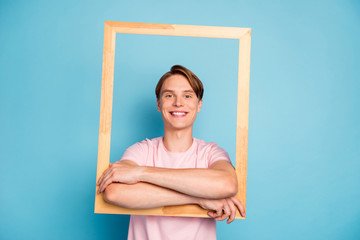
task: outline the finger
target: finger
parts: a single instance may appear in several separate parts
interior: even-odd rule
[[[107,178],[107,174],[109,169],[105,170],[104,172],[99,179],[97,183],[98,187],[99,185],[98,193],[100,193],[100,191],[102,183],[104,180],[105,179]]]
[[[98,193],[101,193],[102,191],[102,190],[104,183],[105,178],[104,177],[100,183],[98,190]]]
[[[210,217],[215,219],[216,221],[216,218],[220,218],[219,217],[216,212],[217,211],[209,211],[208,214]]]
[[[111,179],[107,179],[104,183],[103,181],[103,184],[100,189],[100,193],[101,193],[105,190],[108,185],[112,183]]]
[[[226,215],[224,213],[223,215],[215,218],[216,221],[222,221],[226,219]]]
[[[229,199],[227,199],[230,209],[231,213],[227,221],[227,224],[229,224],[235,219],[236,213],[236,209],[233,202]]]
[[[225,199],[221,199],[219,204],[221,204],[215,209],[216,213],[215,220],[218,221],[223,221],[226,217],[225,211],[226,201]]]
[[[104,175],[105,171],[100,177],[97,182],[97,185],[100,186],[101,182],[104,177]]]
[[[104,171],[104,172],[100,177],[97,182],[97,185],[101,185],[100,184],[103,178],[104,174],[106,171]]]
[[[108,185],[112,182],[113,182],[112,176],[112,172],[110,171],[108,171],[105,175],[100,184],[99,189],[99,193],[103,192]]]
[[[232,199],[232,200],[239,210],[242,217],[245,217],[246,216],[246,212],[245,209],[242,204],[240,200],[239,200],[235,197],[230,198]]]
[[[219,206],[216,210],[215,208],[216,213],[216,217],[221,217],[223,212],[222,206]]]
[[[106,176],[109,171],[111,166],[110,167],[106,169],[98,180],[97,183],[97,185],[100,185],[102,180],[104,177],[105,176]]]
[[[230,213],[230,209],[229,205],[226,200],[225,198],[223,201],[223,213],[221,217],[220,216],[219,221],[222,221],[229,217]]]
[[[212,211],[208,211],[207,214],[212,218],[216,217],[215,216],[215,213]]]

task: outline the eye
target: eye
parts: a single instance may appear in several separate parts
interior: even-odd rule
[[[174,95],[170,94],[166,94],[165,96],[166,98],[170,98]]]
[[[185,95],[185,98],[189,98],[187,99],[191,98],[191,95]]]

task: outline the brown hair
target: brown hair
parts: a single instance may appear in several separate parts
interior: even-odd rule
[[[177,74],[183,75],[188,81],[191,87],[194,91],[197,96],[198,99],[201,100],[203,96],[204,90],[202,82],[200,80],[193,72],[186,68],[180,65],[175,65],[171,67],[170,71],[164,74],[160,79],[156,87],[155,92],[158,101],[160,99],[160,95],[162,86],[165,80],[171,76]]]

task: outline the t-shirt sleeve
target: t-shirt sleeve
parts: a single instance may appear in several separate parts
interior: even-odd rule
[[[225,150],[220,147],[215,143],[212,143],[212,144],[209,155],[209,167],[214,163],[217,161],[221,160],[225,160],[229,162],[231,165],[231,162],[228,154]]]
[[[146,159],[148,151],[148,145],[145,139],[144,141],[133,144],[133,145],[126,149],[123,155],[120,160],[130,160],[136,163],[140,166],[144,166],[146,162]]]

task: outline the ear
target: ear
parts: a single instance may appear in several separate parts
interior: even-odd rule
[[[204,100],[200,100],[198,103],[198,108],[197,113],[199,113],[201,109],[203,101]]]
[[[160,100],[157,100],[157,109],[160,113],[161,111],[160,104]]]

